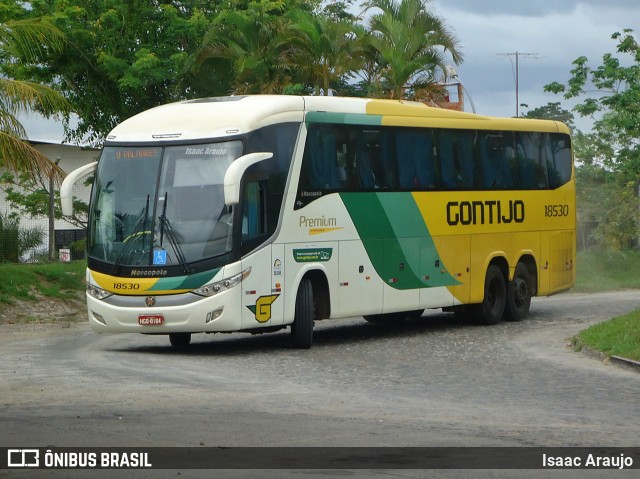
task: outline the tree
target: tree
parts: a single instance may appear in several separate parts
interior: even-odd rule
[[[362,42],[358,39],[363,35],[364,28],[355,23],[354,19],[334,13],[335,17],[324,13],[314,15],[300,11],[292,17],[293,22],[288,29],[288,42],[290,46],[285,54],[286,63],[297,71],[308,85],[312,86],[316,95],[321,94],[328,95],[331,89],[337,87],[353,76],[353,72],[361,69],[364,63],[363,55],[364,49]]]
[[[0,190],[4,191],[7,200],[11,206],[12,213],[8,216],[43,217],[49,215],[50,199],[49,182],[40,175],[34,177],[24,174],[16,175],[6,172],[0,176]],[[79,228],[86,228],[88,205],[84,202],[74,197],[73,204],[74,210],[72,216],[64,216],[65,221]],[[54,219],[63,219],[59,198],[59,191],[54,191],[55,198],[54,207]]]
[[[42,244],[44,236],[44,231],[39,228],[21,228],[19,223],[19,218],[0,213],[0,263],[7,261],[9,262],[18,263],[28,250],[35,248]]]
[[[365,3],[368,9],[377,8],[382,12],[373,14],[370,21],[371,43],[379,55],[379,62],[383,65],[382,76],[387,85],[390,98],[404,98],[406,89],[417,91],[426,89],[438,81],[438,75],[445,75],[447,65],[451,62],[458,65],[463,59],[457,39],[449,30],[441,19],[428,10],[429,0],[371,0]]]
[[[15,65],[4,71],[16,78],[32,79],[56,86],[74,106],[78,116],[76,125],[66,116],[65,123],[68,138],[80,142],[97,145],[116,124],[137,113],[157,105],[185,98],[221,93],[226,90],[226,71],[218,73],[206,64],[196,73],[191,70],[192,59],[209,25],[209,19],[222,3],[203,0],[164,1],[122,0],[32,0],[22,13],[32,17],[45,16],[65,34],[67,41],[63,48],[55,51],[47,50],[40,63],[26,67]]]
[[[522,118],[539,119],[546,119],[563,122],[573,131],[575,131],[574,116],[569,110],[562,108],[560,102],[550,102],[545,105],[533,109],[524,114]],[[528,108],[528,105],[522,104],[521,106]]]
[[[237,94],[254,93],[278,93],[288,82],[287,71],[280,66],[282,57],[279,38],[284,30],[283,17],[258,10],[246,11],[227,10],[221,13],[213,22],[203,41],[203,45],[197,56],[197,64],[202,64],[211,59],[222,59],[228,61],[234,73],[231,82],[232,92]]]
[[[63,96],[51,88],[36,83],[0,77],[0,166],[17,173],[25,172],[31,176],[39,174],[58,180],[64,176],[63,171],[54,163],[26,142],[27,134],[24,128],[17,118],[18,113],[36,111],[48,116],[70,111],[70,106]],[[50,24],[39,20],[14,20],[0,23],[0,63],[6,68],[37,62],[48,52],[61,50],[64,42],[61,32]]]
[[[581,116],[594,118],[593,132],[583,137],[582,147],[577,143],[576,156],[581,164],[593,171],[602,170],[600,177],[605,179],[608,186],[615,186],[614,193],[609,195],[597,234],[610,245],[620,248],[626,247],[640,236],[640,203],[638,196],[640,185],[640,47],[632,30],[627,29],[620,33],[614,33],[611,38],[617,41],[616,51],[622,58],[607,52],[602,58],[602,63],[595,68],[589,67],[589,61],[584,55],[574,61],[571,76],[566,85],[556,82],[545,86],[546,91],[563,94],[566,99],[583,99],[574,109]]]
[[[231,2],[230,8],[224,9],[213,19],[195,59],[196,67],[210,61],[224,61],[230,66],[230,91],[237,94],[256,93],[280,93],[297,82],[294,69],[286,61],[287,51],[290,47],[286,33],[291,24],[290,16],[294,16],[301,11],[310,13],[319,2],[298,0],[259,0],[247,1],[237,0]]]
[[[599,138],[614,148],[615,154],[605,159],[606,166],[636,180],[640,177],[640,49],[632,30],[624,30],[624,34],[616,33],[611,37],[618,41],[617,52],[626,55],[627,59],[622,61],[611,53],[604,54],[601,65],[594,69],[589,68],[587,58],[583,56],[573,62],[574,68],[571,72],[572,76],[566,85],[555,82],[545,86],[545,90],[557,93],[563,93],[566,99],[584,97],[590,81],[595,88],[595,93],[590,89],[589,96],[573,109],[582,116],[586,116],[595,118],[593,130]]]

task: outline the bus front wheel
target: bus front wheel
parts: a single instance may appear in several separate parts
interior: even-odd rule
[[[518,262],[515,268],[513,280],[509,283],[507,291],[507,300],[505,314],[505,318],[514,321],[519,321],[525,318],[530,308],[532,294],[531,281],[531,276],[527,267],[523,262]]]
[[[481,304],[472,305],[472,313],[474,318],[478,323],[488,325],[497,324],[502,319],[505,309],[507,293],[505,280],[501,270],[497,265],[490,265],[487,270],[484,288],[484,298]]]
[[[294,321],[291,326],[291,336],[292,346],[297,349],[310,349],[313,337],[314,313],[313,287],[311,282],[308,278],[304,278],[300,284],[296,297]]]

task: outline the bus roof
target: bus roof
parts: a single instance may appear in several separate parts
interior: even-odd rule
[[[135,115],[116,126],[107,137],[107,142],[148,142],[204,139],[238,135],[271,124],[289,121],[302,122],[305,114],[311,112],[327,113],[331,121],[402,126],[427,126],[449,128],[468,128],[490,130],[541,131],[569,133],[569,129],[563,123],[546,120],[536,120],[492,117],[432,107],[413,101],[316,96],[260,95],[217,97],[183,101],[159,106]],[[316,120],[323,115],[313,115]]]

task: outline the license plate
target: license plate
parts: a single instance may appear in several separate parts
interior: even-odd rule
[[[156,326],[164,324],[164,317],[161,315],[139,315],[138,320],[139,325],[144,326]]]

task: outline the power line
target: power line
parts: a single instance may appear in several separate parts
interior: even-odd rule
[[[528,57],[536,59],[538,58],[539,53],[527,52],[522,52],[514,51],[516,52],[498,53],[496,55],[511,57],[515,56],[515,76],[516,98],[516,117],[519,117],[519,57],[521,56]]]

